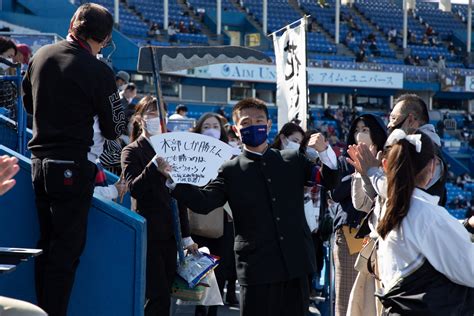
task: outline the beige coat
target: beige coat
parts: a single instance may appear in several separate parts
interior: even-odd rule
[[[374,279],[370,274],[359,272],[350,294],[348,310],[346,316],[380,316],[382,313],[382,306],[380,302],[374,295],[375,292],[378,287],[379,282]]]

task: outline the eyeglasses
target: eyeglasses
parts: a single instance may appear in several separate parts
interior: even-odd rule
[[[103,39],[92,37],[96,42],[100,43],[102,49],[105,48],[106,48],[112,44],[113,43],[111,34],[110,36],[109,34],[105,39]]]
[[[101,44],[102,48],[106,48],[112,45],[113,43],[112,36],[108,36]]]

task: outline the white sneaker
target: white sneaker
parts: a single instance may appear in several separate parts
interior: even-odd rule
[[[321,316],[321,315],[320,311],[315,307],[316,306],[310,305],[308,311],[309,311],[309,315],[314,316]]]

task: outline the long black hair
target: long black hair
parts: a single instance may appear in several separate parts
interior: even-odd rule
[[[17,54],[17,49],[16,45],[13,41],[9,39],[4,37],[0,37],[0,55],[7,51],[7,50],[12,49],[16,52],[14,53]]]
[[[380,117],[372,114],[363,114],[355,119],[352,123],[349,132],[347,139],[347,146],[356,144],[355,135],[356,126],[359,121],[363,121],[365,125],[370,129],[370,136],[374,145],[376,146],[378,151],[383,149],[385,143],[387,138],[387,131],[385,125]]]
[[[280,136],[281,135],[285,135],[283,136],[288,137],[294,133],[298,132],[302,134],[303,139],[305,137],[305,133],[303,129],[298,125],[294,123],[290,122],[285,124],[284,124],[278,134],[275,136],[274,141],[270,147],[275,149],[282,150],[282,142]]]
[[[416,152],[416,147],[405,139],[400,140],[388,149],[386,174],[387,176],[387,195],[386,210],[377,227],[378,234],[384,239],[390,231],[398,227],[410,209],[410,204],[412,193],[421,177],[426,175],[422,172],[429,163],[435,156],[435,147],[429,136],[417,130],[416,134],[420,134],[422,145],[420,153]]]

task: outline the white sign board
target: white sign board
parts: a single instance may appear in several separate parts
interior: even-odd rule
[[[309,79],[310,84],[329,86],[358,87],[403,89],[403,73],[384,72],[366,71],[343,70],[322,68],[311,68],[308,72]]]
[[[350,70],[342,70],[331,68],[320,68],[308,67],[308,84],[313,86],[322,85],[352,87],[403,89],[403,73],[372,71]],[[232,80],[275,83],[276,81],[276,67],[272,65],[240,64],[217,64],[208,66],[168,73],[181,76],[208,79]]]
[[[474,92],[474,76],[466,76],[465,79],[465,91],[468,92]]]
[[[225,143],[217,139],[197,133],[183,132],[173,132],[152,136],[150,139],[156,153],[167,161],[172,168],[171,176],[174,182],[203,186],[216,177],[220,166],[232,157],[233,148]]]

